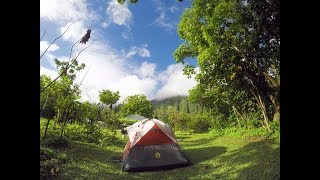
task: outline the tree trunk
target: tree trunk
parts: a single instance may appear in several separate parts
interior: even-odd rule
[[[278,94],[274,95],[276,96],[271,95],[270,98],[271,102],[272,101],[274,109],[273,122],[280,122],[280,102],[278,96]]]
[[[267,115],[267,111],[266,110],[265,105],[259,93],[260,92],[257,92],[257,96],[250,88],[250,90],[253,94],[255,98],[257,101],[258,105],[260,108],[264,118],[262,125],[266,130],[267,128],[267,131],[270,131],[271,130],[269,126],[269,119]]]
[[[275,107],[275,110],[273,118],[273,122],[280,122],[280,105],[279,105]]]
[[[47,130],[49,125],[49,123],[51,119],[48,119],[46,126],[46,128],[44,134],[43,139],[45,139],[47,134]]]
[[[66,126],[70,116],[70,109],[69,112],[66,112],[67,111],[66,109],[65,113],[64,123],[61,130],[60,139],[62,138],[65,131]]]
[[[236,106],[232,106],[232,108],[235,114],[238,114],[244,121],[244,118],[243,117],[235,107]],[[241,127],[242,127],[242,125],[239,120],[240,119],[236,118],[237,120],[238,125]]]
[[[46,100],[44,104],[40,113],[40,118],[45,108],[48,98],[49,94],[47,94]]]
[[[267,114],[264,103],[261,101],[261,105],[262,113],[264,117],[264,121],[263,121],[265,126],[268,132],[269,131],[271,130],[269,126],[269,117],[268,119]],[[260,95],[259,98],[261,98]]]

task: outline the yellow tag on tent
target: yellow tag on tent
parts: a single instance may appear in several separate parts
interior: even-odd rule
[[[160,153],[158,152],[156,152],[155,155],[156,158],[160,158]]]

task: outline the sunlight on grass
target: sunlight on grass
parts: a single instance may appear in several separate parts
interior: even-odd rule
[[[214,135],[209,133],[197,134],[177,133],[176,138],[188,157],[192,163],[191,166],[169,170],[140,172],[133,173],[121,172],[122,163],[117,161],[112,158],[121,159],[124,147],[128,137],[121,138],[121,133],[117,131],[116,140],[112,145],[108,145],[102,146],[89,143],[74,141],[70,141],[70,148],[59,150],[57,152],[65,153],[67,157],[67,162],[61,166],[61,170],[56,177],[58,179],[148,179],[226,179],[280,179],[280,145],[279,140],[267,139],[260,137],[237,137],[225,135]],[[43,119],[40,122],[42,127],[45,127],[47,120]]]
[[[63,170],[57,177],[61,179],[152,179],[280,179],[280,144],[273,140],[261,140],[246,138],[219,136],[213,136],[210,134],[193,134],[191,135],[179,135],[176,137],[193,165],[186,167],[163,171],[155,171],[131,173],[121,172],[121,163],[112,161],[111,157],[121,157],[124,145],[127,139],[119,139],[123,142],[123,146],[113,146],[103,147],[87,143],[73,142],[70,150],[65,152],[71,160],[63,166]]]

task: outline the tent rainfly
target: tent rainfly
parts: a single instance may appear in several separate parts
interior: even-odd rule
[[[129,139],[125,147],[123,155],[123,163],[122,170],[127,172],[134,171],[153,170],[173,168],[191,165],[190,161],[182,150],[174,136],[173,132],[168,125],[156,119],[146,119],[139,121],[126,128],[127,130]]]

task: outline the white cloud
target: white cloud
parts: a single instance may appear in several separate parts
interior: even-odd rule
[[[74,43],[82,38],[85,34],[89,28],[85,25],[84,21],[78,21],[71,25],[72,22],[67,23],[65,26],[60,27],[60,33],[61,35],[64,31],[65,33],[62,37],[64,40],[68,40]],[[65,31],[69,26],[69,29],[65,32]],[[93,33],[93,31],[90,32]],[[92,37],[92,34],[91,35]]]
[[[175,15],[176,11],[178,11],[178,8],[175,6],[167,7],[163,2],[158,0],[154,0],[153,2],[155,3],[157,8],[156,7],[156,12],[160,13],[159,14],[159,15],[154,21],[152,24],[152,25],[154,24],[160,27],[165,28],[163,29],[169,32],[173,32],[176,28],[177,24],[177,22],[172,20],[169,16],[168,14],[170,13],[172,18],[172,15]]]
[[[86,63],[86,68],[77,73],[76,83],[82,82],[80,89],[82,92],[82,101],[88,100],[89,101],[99,101],[98,95],[100,90],[107,89],[114,91],[119,91],[121,97],[118,103],[120,103],[128,96],[138,94],[144,94],[150,100],[157,98],[157,99],[161,99],[178,95],[187,95],[189,90],[196,84],[193,79],[189,79],[184,75],[182,73],[183,66],[180,64],[176,64],[170,65],[164,72],[156,72],[156,64],[147,62],[146,61],[139,65],[132,64],[128,59],[119,52],[108,46],[98,41],[83,52],[78,58],[79,63]],[[50,75],[52,77],[58,77],[56,72],[43,67],[41,67],[41,74],[45,73]],[[64,56],[60,57],[56,57],[60,60],[67,60],[68,58]],[[48,54],[53,59],[55,56]],[[157,86],[162,84],[162,86]]]
[[[58,75],[57,71],[53,70],[50,70],[44,67],[40,67],[40,75],[44,74],[50,77],[52,78],[50,79],[53,79],[57,77],[58,77]]]
[[[167,70],[159,74],[159,79],[162,83],[163,85],[160,90],[156,93],[155,98],[158,99],[162,99],[179,95],[183,95],[186,96],[188,95],[188,91],[193,88],[196,84],[196,82],[193,77],[191,78],[187,78],[187,76],[183,74],[183,65],[181,64],[173,64],[169,66],[168,66]]]
[[[121,102],[128,96],[134,95],[137,94],[143,94],[148,98],[150,99],[152,95],[155,90],[157,82],[155,79],[147,78],[139,78],[138,76],[134,75],[127,75],[119,80],[118,82],[114,83],[110,89],[116,90],[120,90],[121,99],[118,101]]]
[[[174,13],[179,9],[175,6],[171,6],[169,9],[169,11],[172,13]]]
[[[156,64],[147,62],[144,62],[140,65],[133,64],[124,56],[119,52],[104,44],[98,42],[96,43],[81,54],[78,59],[79,63],[86,63],[86,68],[77,74],[77,82],[79,83],[84,77],[87,72],[87,74],[82,83],[81,89],[82,93],[82,100],[99,100],[98,95],[99,91],[106,89],[113,91],[119,91],[121,97],[118,102],[120,103],[128,96],[138,94],[144,94],[150,100],[157,98],[164,98],[179,95],[187,95],[189,90],[197,83],[193,79],[189,79],[184,75],[182,73],[183,65],[177,64],[170,65],[164,72],[156,72]],[[159,89],[159,84],[163,84],[162,88]]]
[[[156,86],[158,82],[153,76],[155,68],[155,64],[145,62],[138,66],[134,64],[130,63],[122,53],[117,51],[106,45],[99,42],[95,43],[80,55],[78,59],[79,63],[86,63],[86,68],[77,74],[77,82],[79,83],[83,78],[88,71],[88,73],[83,82],[81,87],[83,100],[98,99],[98,92],[104,89],[108,89],[114,91],[119,91],[121,97],[119,101],[120,102],[128,96],[136,94],[144,94],[150,99],[154,93]]]
[[[154,24],[158,25],[158,26],[162,27],[166,30],[169,31],[173,31],[176,27],[174,23],[170,22],[169,23],[165,15],[166,14],[163,10],[163,13],[162,11],[157,19],[156,17],[156,21],[155,19]]]
[[[131,47],[129,51],[126,55],[127,59],[129,57],[131,57],[137,54],[142,57],[151,57],[150,51],[147,48],[147,46],[149,45],[145,44],[140,47],[135,46]]]
[[[153,63],[143,62],[140,67],[141,68],[137,69],[135,73],[140,77],[143,78],[149,78],[147,77],[151,78],[154,77],[156,66],[157,65]]]
[[[96,15],[95,15],[88,10],[87,5],[85,0],[41,0],[40,3],[40,18],[43,18],[41,19],[61,24],[63,24],[67,22],[73,21],[77,19],[87,20],[96,18]]]
[[[121,32],[121,36],[125,39],[130,39],[132,36],[132,34],[130,26],[125,26],[125,29]]]
[[[146,95],[149,100],[156,98],[163,98],[182,94],[185,95],[195,82],[182,74],[182,65],[172,65],[162,72],[156,72],[156,64],[145,61],[141,64],[135,64],[132,60],[132,56],[148,57],[152,57],[147,44],[133,46],[127,50],[119,51],[111,47],[102,37],[102,33],[97,29],[92,29],[91,37],[86,45],[78,44],[74,47],[72,57],[73,57],[95,39],[97,40],[77,58],[78,62],[86,64],[86,68],[77,73],[76,83],[83,82],[80,87],[82,100],[99,101],[98,95],[100,90],[107,89],[114,91],[120,91],[120,102],[129,95],[140,94]],[[55,55],[49,53],[45,54],[47,59],[42,61],[40,74],[47,74],[54,78],[58,76],[57,72],[49,69],[48,68],[50,62],[52,66],[54,57],[60,60],[67,61],[69,58],[69,54],[72,44],[81,38],[92,25],[90,25],[87,17],[95,18],[94,11],[89,12],[86,1],[82,0],[76,1],[71,1],[53,0],[51,1],[41,0],[41,19],[54,22],[59,34],[63,33],[70,23],[79,18],[84,18],[73,24],[60,40],[64,40],[63,44],[59,44],[59,41],[49,49],[52,53],[55,49]],[[109,16],[105,22],[99,21],[98,24],[106,28],[112,23],[123,26],[125,31],[121,35],[128,38],[130,34],[130,25],[132,22],[132,14],[126,5],[120,5],[114,0],[107,4],[106,12]],[[43,40],[40,50],[43,50],[47,42]],[[176,11],[175,8],[171,8],[170,12]],[[161,19],[165,20],[165,14]]]
[[[103,28],[106,28],[110,25],[106,22],[102,22],[101,25]]]
[[[111,22],[121,26],[129,26],[131,22],[132,18],[132,14],[130,10],[129,10],[126,2],[124,5],[120,5],[116,0],[112,0],[114,1],[110,1],[107,7],[106,13],[107,15],[107,20],[106,25],[110,23]]]
[[[56,58],[60,61],[68,61],[69,59],[68,57],[64,56],[58,57],[52,54],[48,53],[46,54],[45,55],[46,59],[42,60],[45,61],[47,61],[52,67],[56,68],[56,63],[55,65],[54,59]]]
[[[40,44],[40,53],[42,53],[48,48],[49,44],[49,42],[47,41],[41,41]],[[59,46],[55,45],[57,44],[52,44],[48,50],[46,51],[49,52],[53,52],[59,49]]]

